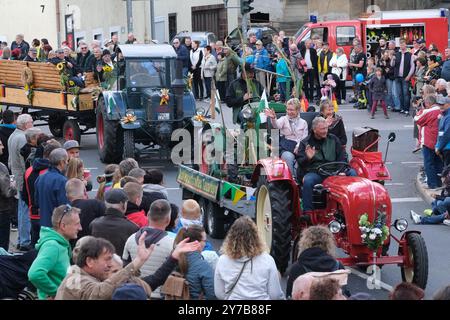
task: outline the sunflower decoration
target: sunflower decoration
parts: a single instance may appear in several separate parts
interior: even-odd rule
[[[56,67],[58,71],[62,72],[64,70],[65,66],[63,62],[61,62],[57,64]]]
[[[191,91],[192,90],[193,80],[193,75],[190,71],[187,76],[185,78],[185,88],[187,91]]]
[[[70,87],[71,87],[75,86],[75,82],[73,80],[69,80],[68,83]]]
[[[134,123],[137,119],[137,117],[133,114],[128,114],[122,118],[121,122],[125,124],[132,123]]]
[[[114,68],[109,65],[104,65],[102,68],[103,74],[103,78],[102,87],[106,90],[111,90],[112,87],[115,81]]]
[[[193,117],[194,122],[195,121],[202,122],[202,123],[206,123],[208,121],[206,117],[203,115],[199,114]]]
[[[32,105],[33,98],[34,96],[34,88],[33,84],[25,84],[24,88],[29,104]]]
[[[104,68],[102,68],[104,72],[109,73],[107,72],[112,72],[113,69],[110,67],[112,66],[106,65],[104,66],[102,67]]]
[[[161,99],[160,101],[160,105],[168,105],[170,98],[169,93],[169,89],[161,89],[160,94]]]

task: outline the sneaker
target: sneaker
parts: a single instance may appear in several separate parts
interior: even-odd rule
[[[410,213],[411,217],[415,224],[420,224],[421,222],[421,216],[412,210],[410,210]]]
[[[342,99],[340,103],[342,104],[346,104],[346,100]]]
[[[389,106],[387,106],[387,107],[388,110],[392,110],[393,107]]]
[[[14,224],[11,224],[11,226],[10,231],[13,232],[17,232],[18,230],[18,226]]]
[[[373,115],[371,115],[371,119],[375,119],[375,116]]]
[[[443,222],[444,225],[450,226],[450,219],[445,219]]]
[[[407,111],[404,112],[404,113],[406,117],[409,116],[409,112]]]
[[[389,116],[387,115],[385,115],[385,119],[389,119]]]
[[[431,209],[425,209],[424,211],[424,215],[429,217],[430,216],[432,215],[433,210]]]
[[[398,112],[403,114],[404,112],[404,110],[398,110],[400,111]]]

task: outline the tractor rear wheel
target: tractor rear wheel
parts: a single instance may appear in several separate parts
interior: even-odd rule
[[[71,140],[75,140],[79,142],[80,142],[81,138],[81,133],[80,128],[76,120],[66,120],[64,123],[62,130],[64,140],[66,141]]]
[[[257,190],[256,209],[256,221],[258,228],[262,235],[273,257],[280,272],[284,273],[288,265],[291,247],[292,234],[291,233],[291,219],[292,215],[291,202],[291,190],[287,183],[278,181],[268,182],[263,178],[258,182],[259,186]]]
[[[123,159],[130,158],[135,158],[135,150],[134,131],[132,130],[124,130],[123,135]]]
[[[407,245],[405,249],[408,250],[409,259],[410,261],[411,267],[407,267],[401,266],[401,272],[402,280],[405,282],[413,283],[425,290],[427,282],[428,274],[428,255],[426,246],[425,242],[423,238],[420,234],[416,233],[409,233],[406,237],[406,241]]]
[[[122,150],[119,150],[123,142],[118,139],[120,138],[119,131],[119,125],[118,121],[108,120],[106,114],[105,103],[103,97],[100,97],[97,105],[96,112],[97,143],[99,152],[100,160],[104,163],[119,163],[122,159]]]

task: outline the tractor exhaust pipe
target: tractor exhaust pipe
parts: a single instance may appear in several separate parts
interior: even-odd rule
[[[176,118],[179,119],[183,118],[183,101],[184,91],[185,85],[183,77],[182,70],[183,65],[181,60],[176,60],[176,76],[174,80],[171,85],[175,96],[177,106],[176,109]]]
[[[391,132],[388,137],[388,141],[386,149],[385,156],[384,160],[383,165],[386,163],[388,151],[389,149],[389,145],[390,143],[395,141],[396,137],[396,134],[393,132]]]

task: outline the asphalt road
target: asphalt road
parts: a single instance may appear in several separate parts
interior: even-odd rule
[[[426,290],[426,298],[430,298],[439,288],[450,283],[450,278],[448,274],[448,267],[450,263],[450,252],[446,245],[450,240],[450,228],[444,225],[418,226],[413,224],[409,216],[409,210],[412,209],[420,213],[429,206],[422,199],[415,185],[415,178],[422,163],[422,156],[411,152],[414,147],[414,142],[412,136],[412,118],[395,113],[391,113],[391,119],[385,120],[379,110],[376,119],[372,120],[366,111],[353,109],[349,104],[340,107],[339,113],[343,116],[350,145],[352,132],[355,127],[370,126],[377,128],[380,132],[382,139],[378,149],[385,152],[387,136],[391,132],[396,132],[397,140],[391,145],[387,159],[388,167],[393,179],[385,185],[390,194],[393,204],[393,215],[392,220],[402,217],[408,218],[409,228],[421,231],[427,246],[429,258],[429,275]],[[381,277],[382,289],[369,289],[367,285],[367,275],[356,271],[350,275],[348,286],[351,292],[368,292],[378,299],[387,299],[389,289],[401,281],[400,267],[393,265],[382,267]],[[165,173],[165,184],[169,188],[169,199],[177,205],[181,205],[181,191],[176,182],[177,168],[166,159],[141,159],[142,168],[160,168]],[[84,161],[85,167],[91,169],[92,175],[95,177],[103,172],[104,165],[99,160],[95,135],[82,136],[82,143],[81,156]],[[231,110],[224,106],[224,117],[228,126],[231,121]],[[398,248],[395,243],[391,243],[390,254],[396,254]],[[220,249],[221,241],[210,239],[216,249]],[[97,187],[94,179],[94,191]],[[95,193],[91,192],[90,196],[94,197]],[[207,106],[204,102],[198,104]],[[286,278],[283,278],[284,287]],[[217,121],[221,120],[218,115]],[[42,129],[48,130],[46,126]]]

